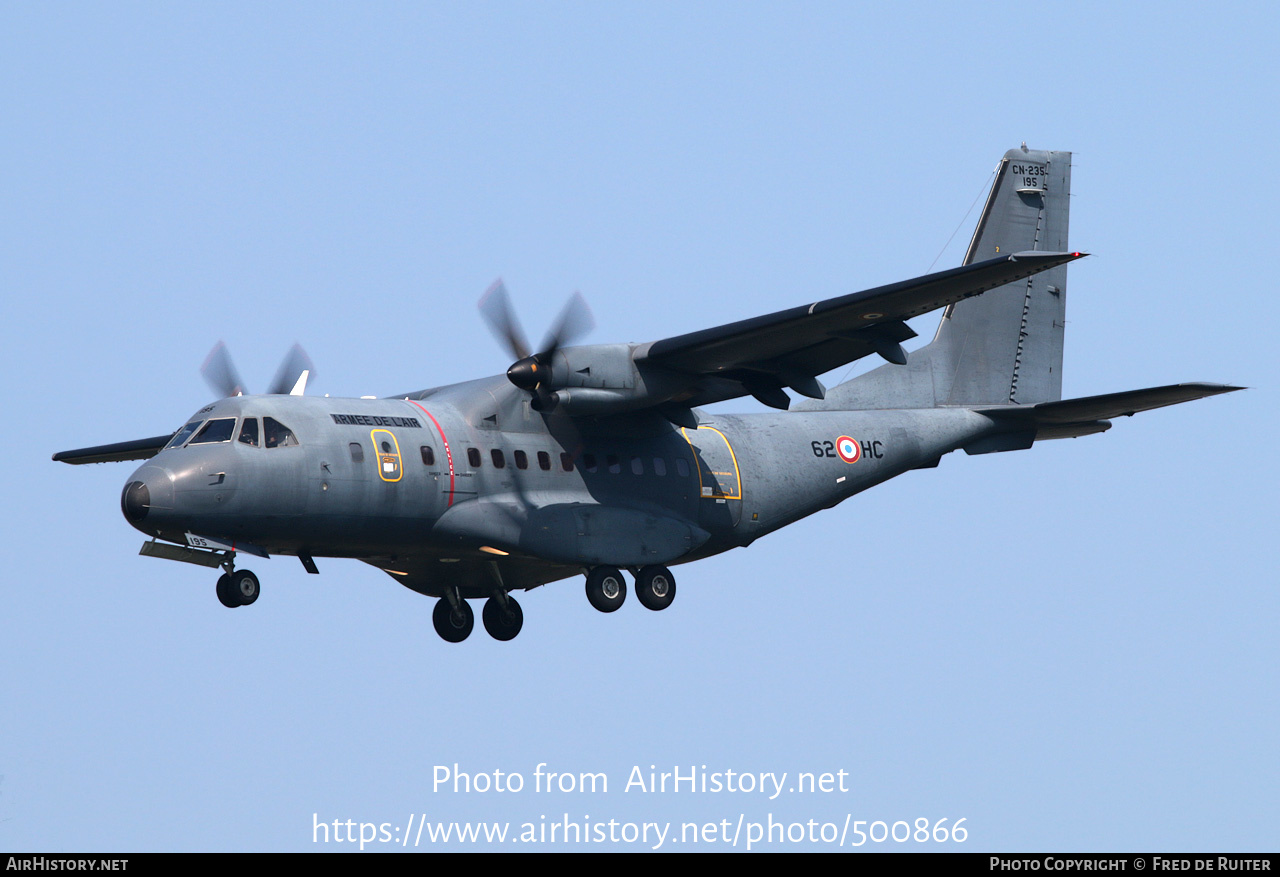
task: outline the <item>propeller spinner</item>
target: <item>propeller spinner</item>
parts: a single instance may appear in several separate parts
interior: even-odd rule
[[[518,388],[533,393],[535,410],[550,410],[554,405],[553,395],[545,384],[550,375],[553,357],[560,348],[584,335],[594,327],[594,320],[589,307],[580,293],[576,291],[569,299],[536,353],[529,353],[529,344],[518,319],[503,281],[499,279],[492,284],[479,301],[478,307],[496,337],[517,360],[507,370],[508,379]]]

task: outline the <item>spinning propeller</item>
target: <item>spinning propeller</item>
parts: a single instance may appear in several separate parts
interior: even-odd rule
[[[212,389],[222,397],[243,395],[247,393],[224,342],[219,341],[210,352],[201,368],[201,374]],[[295,344],[288,352],[278,369],[266,393],[272,395],[303,395],[309,377],[314,374],[314,367],[310,359],[300,345]]]
[[[595,326],[590,309],[578,291],[572,295],[543,341],[538,352],[531,354],[528,342],[512,305],[504,284],[500,278],[492,284],[478,303],[479,310],[496,336],[516,359],[507,371],[508,378],[516,387],[534,394],[532,405],[538,411],[550,410],[555,404],[548,386],[554,355],[560,348],[584,335]]]

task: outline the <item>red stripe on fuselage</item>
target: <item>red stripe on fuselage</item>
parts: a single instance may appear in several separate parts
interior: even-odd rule
[[[451,507],[454,500],[455,478],[454,466],[449,444],[443,430],[438,422],[430,412],[417,402],[412,400],[404,400],[420,409],[431,421],[435,426],[443,442],[450,477],[447,507]]]

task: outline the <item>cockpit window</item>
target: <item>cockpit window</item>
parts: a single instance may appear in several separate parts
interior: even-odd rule
[[[258,420],[255,418],[246,418],[243,423],[239,436],[238,441],[249,446],[255,447],[259,447],[259,435]]]
[[[286,426],[270,417],[263,417],[263,428],[266,448],[297,446],[299,442],[293,432]]]
[[[165,447],[166,449],[179,447],[184,444],[201,424],[201,419],[187,423],[182,429],[178,431]]]
[[[191,440],[190,444],[197,444],[227,442],[231,440],[236,422],[236,418],[220,418],[208,421],[200,431]]]

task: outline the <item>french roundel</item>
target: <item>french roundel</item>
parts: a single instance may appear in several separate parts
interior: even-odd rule
[[[836,449],[840,458],[847,463],[851,464],[856,462],[860,459],[861,453],[861,449],[860,444],[849,436],[840,436],[836,442]]]

